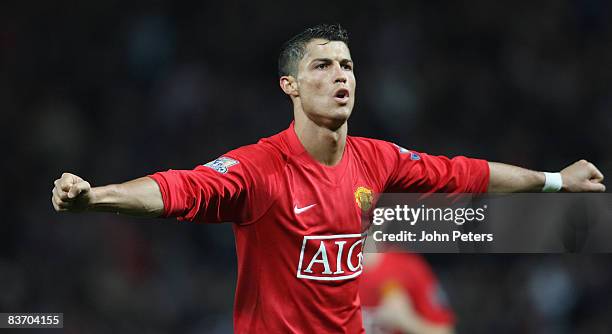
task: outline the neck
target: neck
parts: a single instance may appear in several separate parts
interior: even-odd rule
[[[294,127],[298,138],[306,150],[314,159],[323,164],[329,166],[334,166],[341,161],[346,143],[347,129],[347,123],[346,121],[339,127],[331,129],[325,126],[319,125],[310,119],[302,112],[296,111]]]

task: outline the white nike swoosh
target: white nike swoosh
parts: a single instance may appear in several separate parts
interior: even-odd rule
[[[318,204],[313,204],[302,208],[298,208],[298,207],[296,204],[294,207],[294,213],[296,214],[300,214],[304,212],[317,205]]]

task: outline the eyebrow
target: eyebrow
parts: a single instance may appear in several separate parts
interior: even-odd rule
[[[327,63],[332,62],[332,59],[328,58],[317,58],[315,59],[314,59],[309,63],[313,63],[318,61],[327,62]],[[346,59],[346,58],[340,61],[341,64],[352,63],[354,62],[350,59]]]

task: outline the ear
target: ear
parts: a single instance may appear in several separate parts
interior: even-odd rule
[[[295,78],[292,76],[284,76],[280,77],[279,82],[281,88],[284,92],[286,94],[290,96],[291,97],[297,97],[299,96],[299,92]]]

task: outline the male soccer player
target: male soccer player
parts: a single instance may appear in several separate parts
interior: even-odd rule
[[[463,157],[449,158],[418,153],[384,141],[347,136],[348,120],[354,104],[356,83],[346,30],[337,25],[320,25],[301,32],[285,44],[279,57],[280,87],[293,103],[294,122],[283,132],[250,145],[239,148],[192,170],[170,170],[120,184],[95,187],[76,175],[65,173],[54,184],[52,202],[56,211],[107,211],[140,216],[176,217],[181,220],[204,222],[233,221],[238,261],[238,276],[234,315],[234,329],[238,333],[363,333],[358,292],[358,278],[362,270],[362,244],[366,225],[362,223],[362,213],[371,209],[373,194],[385,192],[501,192],[550,190],[585,191],[603,191],[602,174],[590,163],[581,160],[558,173],[546,174],[507,165]]]

